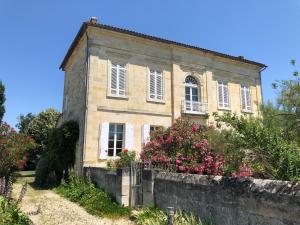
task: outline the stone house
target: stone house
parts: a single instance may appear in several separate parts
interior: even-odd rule
[[[70,119],[78,121],[80,126],[80,136],[76,152],[76,160],[75,169],[79,174],[83,166],[104,166],[107,159],[115,157],[124,148],[140,153],[143,143],[149,139],[149,132],[160,127],[169,127],[175,119],[181,116],[188,117],[199,123],[211,124],[215,121],[212,116],[213,112],[223,113],[228,111],[240,114],[259,115],[259,106],[262,102],[261,77],[261,71],[267,67],[263,64],[248,60],[241,56],[237,57],[181,43],[97,23],[97,18],[93,18],[88,22],[84,22],[69,49],[60,67],[65,72],[62,122]]]

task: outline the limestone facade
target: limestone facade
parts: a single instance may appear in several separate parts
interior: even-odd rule
[[[148,137],[150,126],[169,127],[175,119],[181,116],[187,116],[199,123],[210,124],[214,123],[212,112],[222,113],[226,111],[241,114],[259,116],[259,107],[262,102],[261,80],[260,75],[263,64],[233,59],[174,44],[170,44],[113,30],[102,28],[92,25],[86,25],[84,32],[73,44],[73,49],[68,56],[62,68],[65,72],[63,120],[77,120],[80,125],[80,138],[77,149],[76,166],[79,173],[82,166],[104,166],[108,155],[109,124],[123,124],[122,148],[127,148],[131,151],[136,151],[138,156],[143,144]],[[111,94],[112,70],[113,64],[122,64],[125,68],[125,95],[117,97]],[[204,108],[197,108],[192,112],[186,112],[186,76],[192,76],[197,82],[198,91],[196,99]],[[150,87],[150,70],[160,71],[162,75],[162,100],[153,100],[149,97]],[[218,81],[227,84],[229,106],[225,109],[219,107],[219,96]],[[242,106],[241,85],[247,86],[249,93],[250,110],[244,113]]]

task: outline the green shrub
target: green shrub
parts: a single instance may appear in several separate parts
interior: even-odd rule
[[[30,220],[27,215],[22,212],[21,211],[15,202],[11,201],[9,201],[6,199],[0,196],[0,224],[11,225],[27,225],[32,224]]]
[[[143,208],[137,215],[136,221],[137,225],[167,225],[167,215],[161,210],[155,207],[146,207],[148,208]]]
[[[128,167],[130,167],[131,162],[135,160],[135,157],[136,155],[134,151],[128,151],[128,149],[124,149],[123,151],[118,154],[118,158],[117,159],[109,160],[107,162],[107,168],[112,169]]]
[[[69,174],[69,170],[74,166],[75,158],[75,153],[76,143],[78,139],[79,135],[79,127],[77,122],[73,121],[69,121],[64,123],[63,123],[61,127],[53,129],[48,138],[46,147],[47,151],[43,154],[37,166],[36,173],[35,181],[37,185],[44,186],[48,186],[52,184],[59,184],[63,178],[68,179]]]
[[[167,215],[161,210],[155,207],[146,207],[148,208],[144,208],[138,212],[136,219],[136,221],[137,225],[167,225]],[[174,218],[174,225],[214,225],[214,223],[209,219],[204,220],[198,219],[196,219],[196,218],[192,213],[188,214],[185,213],[180,210],[178,210],[175,215]]]
[[[55,190],[57,193],[67,198],[85,208],[88,213],[102,217],[117,218],[130,216],[131,212],[130,208],[121,206],[119,205],[110,198],[107,193],[100,189],[96,188],[94,184],[87,182],[87,183],[80,179],[71,177],[68,183],[63,183],[58,187]]]
[[[225,125],[229,128],[225,131],[221,131],[225,143],[219,146],[215,146],[216,151],[220,151],[223,152],[225,159],[225,165],[227,172],[231,172],[237,168],[239,164],[246,164],[250,166],[253,171],[254,177],[269,178],[283,180],[300,180],[300,149],[297,143],[286,139],[285,135],[281,129],[272,129],[272,127],[265,126],[260,118],[253,118],[239,117],[234,114],[227,113],[221,116],[215,115],[218,125]],[[215,138],[215,141],[211,141],[211,143],[218,142]]]

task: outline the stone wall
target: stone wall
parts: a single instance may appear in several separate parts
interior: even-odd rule
[[[93,182],[100,188],[104,189],[110,196],[120,204],[125,206],[129,206],[130,196],[130,184],[129,169],[127,168],[123,169],[119,169],[115,171],[111,171],[105,168],[97,167],[84,167],[85,175],[89,173],[90,173],[90,177]]]
[[[218,224],[223,225],[255,225],[285,225],[283,224],[293,225],[300,224],[300,184],[294,184],[291,182],[254,179],[249,180],[243,179],[215,177],[211,178],[205,176],[167,173],[161,172],[154,178],[151,176],[144,176],[145,179],[154,180],[154,201],[156,206],[165,210],[170,206],[189,212],[193,212],[197,217],[204,218],[210,218]]]

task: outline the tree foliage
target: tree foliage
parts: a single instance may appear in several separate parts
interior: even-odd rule
[[[278,92],[277,105],[279,110],[278,115],[282,121],[282,128],[285,129],[286,137],[290,140],[296,140],[300,145],[300,78],[299,73],[296,67],[296,61],[291,59],[291,63],[294,68],[293,79],[283,80],[275,82],[273,86]]]
[[[5,108],[4,104],[6,99],[5,96],[5,87],[2,82],[1,80],[0,83],[0,123],[1,123],[5,112]]]
[[[75,158],[75,153],[76,143],[78,139],[79,135],[79,127],[77,122],[73,121],[69,121],[64,123],[63,123],[61,127],[53,129],[50,133],[47,141],[46,150],[39,161],[37,166],[36,173],[35,182],[40,185],[44,185],[55,184],[60,183],[61,179],[63,178],[67,179],[69,175],[69,170],[74,166]]]
[[[285,180],[298,180],[300,177],[300,149],[296,142],[285,139],[285,134],[282,128],[274,129],[265,125],[262,118],[248,118],[228,113],[226,113],[221,116],[216,114],[215,117],[219,125],[226,125],[227,127],[226,131],[221,131],[227,140],[224,142],[219,150],[224,152],[226,162],[228,166],[233,166],[237,167],[241,165],[246,164],[250,166],[254,172],[254,176],[266,178]]]
[[[16,126],[19,130],[19,134],[20,133],[27,135],[28,135],[28,128],[30,123],[35,117],[35,115],[31,113],[29,113],[25,115],[21,114],[18,118],[18,124],[17,122]]]
[[[50,108],[40,113],[29,123],[28,128],[28,135],[29,135],[39,144],[44,148],[48,139],[49,132],[56,127],[56,124],[59,118],[60,114],[59,112],[53,109]]]
[[[15,170],[22,169],[25,163],[28,150],[35,147],[34,141],[31,138],[24,135],[18,133],[7,124],[3,122],[0,126],[0,177],[9,177]]]

